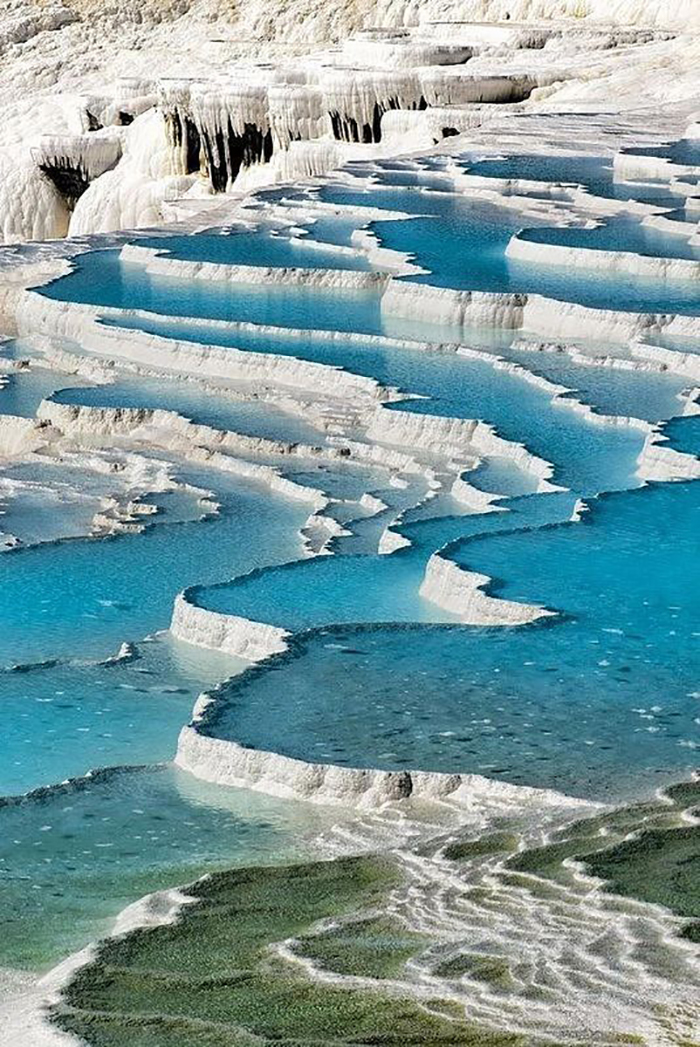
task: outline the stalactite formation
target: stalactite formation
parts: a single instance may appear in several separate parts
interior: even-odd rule
[[[56,157],[52,163],[41,163],[39,167],[43,174],[50,179],[71,210],[75,207],[76,202],[88,188],[90,179],[80,163],[75,165],[69,160],[63,157]]]

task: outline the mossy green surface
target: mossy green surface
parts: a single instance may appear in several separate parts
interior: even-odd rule
[[[586,858],[587,869],[595,875],[607,881],[609,890],[665,906],[682,917],[700,918],[700,826],[694,825],[680,828],[646,831],[633,839]]]
[[[430,943],[428,938],[409,931],[397,920],[383,916],[363,920],[355,920],[348,926],[343,924],[320,933],[299,938],[296,952],[312,960],[319,967],[342,974],[376,978],[387,978],[398,974],[408,959]]]
[[[397,871],[390,861],[374,857],[360,857],[331,862],[319,862],[281,867],[248,868],[216,874],[188,888],[187,893],[197,900],[197,906],[184,906],[177,924],[135,932],[122,940],[105,942],[99,958],[109,959],[109,965],[192,975],[216,973],[221,976],[251,967],[268,943],[300,934],[316,921],[341,916],[360,907],[368,907],[383,900],[388,892],[398,881]]]
[[[686,815],[695,809],[700,801],[700,782],[690,781],[665,789],[665,801],[630,806],[577,821],[556,833],[552,843],[522,851],[507,860],[507,867],[514,874],[523,874],[561,881],[568,877],[565,859],[574,859],[582,863],[588,872],[606,881],[608,891],[644,901],[663,905],[681,917],[700,918],[700,825],[688,824]],[[689,940],[696,940],[698,924],[691,924],[681,933]],[[518,884],[525,887],[528,881],[521,876]],[[531,888],[537,889],[534,879]]]
[[[487,834],[479,838],[451,843],[444,849],[444,858],[455,861],[463,861],[481,857],[486,857],[501,853],[514,852],[518,847],[518,838],[515,834],[503,832]]]
[[[195,902],[184,907],[176,924],[136,931],[101,946],[94,961],[77,973],[55,1011],[53,1020],[92,1047],[371,1047],[536,1047],[537,1038],[477,1028],[455,1001],[397,996],[396,981],[404,975],[406,962],[432,944],[386,911],[392,889],[403,886],[398,869],[390,857],[366,856],[292,866],[237,870],[213,875],[188,889]],[[666,792],[667,800],[597,814],[562,827],[547,845],[512,853],[518,841],[508,832],[493,832],[478,840],[458,840],[435,852],[457,863],[493,857],[504,862],[501,879],[555,902],[572,874],[565,861],[572,857],[607,882],[609,891],[664,905],[689,921],[678,930],[689,942],[700,939],[700,829],[683,816],[698,805],[698,784],[686,783]],[[434,964],[433,974],[446,980],[467,977],[504,993],[513,988],[513,975],[505,957],[467,951]],[[470,885],[465,877],[464,898],[486,910],[499,908],[499,899],[487,885]],[[620,1043],[637,1041],[620,1033]],[[536,988],[527,997],[538,1000]]]
[[[377,991],[324,983],[309,977],[302,966],[279,957],[271,946],[292,937],[297,950],[315,953],[324,966],[375,977],[398,970],[408,956],[422,947],[418,936],[407,934],[396,921],[359,917],[355,937],[348,916],[377,904],[397,882],[397,872],[389,860],[365,857],[280,868],[245,870],[216,875],[191,889],[199,902],[185,907],[177,924],[137,931],[102,946],[94,962],[77,972],[53,1018],[62,1029],[75,1033],[93,1047],[246,1047],[274,1043],[276,1047],[385,1045],[391,1047],[519,1047],[527,1041],[516,1035],[493,1033],[424,1009],[416,1001]],[[343,916],[342,932],[327,927],[314,945],[314,923]]]
[[[509,963],[501,957],[472,953],[463,953],[438,965],[434,970],[435,976],[447,978],[457,978],[466,975],[473,979],[487,983],[496,988],[509,988],[513,985]]]

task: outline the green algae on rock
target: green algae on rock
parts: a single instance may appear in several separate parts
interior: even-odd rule
[[[289,938],[333,969],[361,973],[376,978],[395,969],[410,952],[420,948],[419,937],[365,916],[400,879],[389,858],[362,857],[279,868],[262,868],[216,874],[195,884],[189,892],[199,903],[184,907],[176,924],[143,930],[103,943],[94,961],[79,971],[66,990],[53,1018],[62,1029],[76,1034],[93,1047],[112,1047],[127,1040],[136,1047],[251,1047],[273,1042],[280,1047],[300,1047],[306,1043],[436,1047],[519,1047],[526,1042],[520,1035],[493,1033],[400,996],[378,984],[376,991],[313,979],[303,967],[274,946]],[[312,928],[319,920],[337,919],[362,909],[355,941],[347,921],[343,935],[321,932],[314,947]]]

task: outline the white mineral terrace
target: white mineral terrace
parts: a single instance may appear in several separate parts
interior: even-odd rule
[[[700,458],[671,446],[665,421],[700,413],[700,306],[693,308],[691,288],[700,288],[700,166],[687,161],[700,137],[700,0],[336,0],[312,7],[304,0],[223,10],[214,0],[118,0],[116,6],[66,0],[47,6],[15,0],[0,22],[0,329],[0,463],[0,546],[8,563],[18,547],[116,535],[137,543],[141,532],[169,521],[158,500],[176,500],[179,523],[202,529],[224,519],[218,485],[249,489],[291,516],[288,572],[336,568],[345,552],[371,557],[390,580],[381,595],[420,604],[427,621],[500,631],[556,628],[560,609],[500,597],[490,577],[460,563],[460,537],[423,548],[409,526],[450,517],[509,527],[510,498],[563,500],[561,520],[579,536],[594,518],[595,495],[563,477],[555,438],[536,441],[535,422],[514,440],[470,405],[461,418],[447,400],[425,414],[409,377],[440,357],[468,383],[470,370],[536,403],[531,416],[633,447],[623,471],[629,487],[700,479]],[[376,820],[393,846],[411,839],[415,809],[429,809],[437,825],[487,824],[503,815],[572,819],[591,805],[553,790],[506,783],[477,774],[344,765],[246,746],[234,723],[226,738],[216,736],[216,715],[231,680],[215,686],[208,675],[172,755],[176,767],[205,782],[325,805],[356,827],[337,830],[331,854],[366,849]],[[411,250],[410,231],[429,221],[433,204],[492,209],[510,222],[503,267],[649,290],[649,302],[670,301],[669,309],[622,308],[613,291],[602,309],[561,300],[543,279],[548,293],[470,290],[467,251],[464,280],[444,288]],[[379,333],[304,328],[292,309],[271,323],[161,313],[59,300],[45,285],[91,262],[77,256],[110,246],[131,279],[174,294],[284,296],[367,299],[375,309]],[[674,918],[660,909],[606,910],[602,888],[573,870],[600,951],[615,933],[621,957],[611,990],[592,963],[581,1013],[602,1044],[628,1033],[664,1047],[692,1040],[685,1017],[651,1018],[629,999],[648,990],[654,1006],[665,999],[664,972],[649,975],[643,953],[651,938],[669,944]],[[168,634],[185,661],[230,656],[218,678],[246,666],[255,674],[294,656],[301,639],[275,602],[276,575],[263,565],[264,599],[235,613],[239,576],[226,594],[230,614],[207,606],[207,585],[178,580]],[[72,973],[95,954],[87,950],[37,984],[20,980],[0,1007],[0,1046],[79,1047],[78,1041],[48,1025],[43,1014]],[[168,233],[255,231],[267,225],[311,259],[311,267],[177,257],[168,251]],[[474,161],[601,158],[612,180],[604,196],[575,179],[488,176],[467,169]],[[403,906],[417,928],[462,929],[453,911],[452,888],[421,854],[400,857],[419,889]],[[466,977],[449,989],[494,1027],[529,1031],[527,1008],[542,1016],[548,1004],[506,997]],[[156,893],[126,910],[114,933],[173,920],[188,897],[174,891]],[[655,241],[655,252],[587,247],[583,235],[613,221]],[[233,420],[205,424],[186,408],[200,395],[255,416],[261,434]],[[303,357],[329,348],[401,362],[364,373]],[[160,406],[115,406],[119,385],[156,389]],[[558,960],[578,947],[569,925],[547,913]],[[410,595],[390,581],[408,557],[420,555]],[[416,176],[412,211],[393,206],[406,173]],[[416,965],[411,990],[430,999],[437,980]],[[505,956],[521,948],[536,965],[542,958],[509,932],[501,943]],[[107,667],[131,659],[142,637],[128,636]],[[399,251],[382,242],[383,222],[402,233]],[[663,409],[635,412],[636,387]],[[332,614],[346,597],[341,585],[324,593]],[[623,388],[624,409],[595,390]],[[527,919],[517,910],[517,934],[537,937]],[[322,198],[328,185],[353,202],[336,204]],[[651,189],[672,194],[673,207],[650,200]],[[275,946],[284,961],[295,961],[290,941]],[[348,235],[324,241],[335,221]],[[502,903],[516,907],[509,884]]]
[[[507,256],[518,261],[538,265],[542,264],[587,270],[600,270],[666,280],[676,280],[681,279],[700,280],[700,260],[642,256],[632,252],[597,250],[582,248],[574,248],[562,245],[538,243],[516,236],[508,244]]]
[[[409,798],[431,801],[446,801],[469,808],[492,799],[507,807],[509,802],[560,805],[570,803],[573,808],[582,802],[551,791],[512,786],[475,774],[450,774],[420,771],[385,771],[340,767],[329,764],[311,763],[205,736],[196,731],[196,720],[180,732],[176,764],[203,779],[223,785],[241,786],[287,798],[295,798],[324,803],[373,808]],[[200,698],[200,709],[206,706]]]

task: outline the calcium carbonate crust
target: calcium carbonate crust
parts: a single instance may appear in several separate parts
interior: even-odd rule
[[[310,763],[269,752],[244,747],[233,741],[224,741],[199,733],[196,722],[183,728],[178,743],[176,765],[202,779],[216,784],[243,787],[285,798],[370,809],[408,799],[446,802],[469,808],[493,801],[506,806],[511,803],[518,808],[528,804],[579,807],[582,801],[546,790],[510,785],[477,775],[404,770],[390,771],[341,767],[337,765]]]

